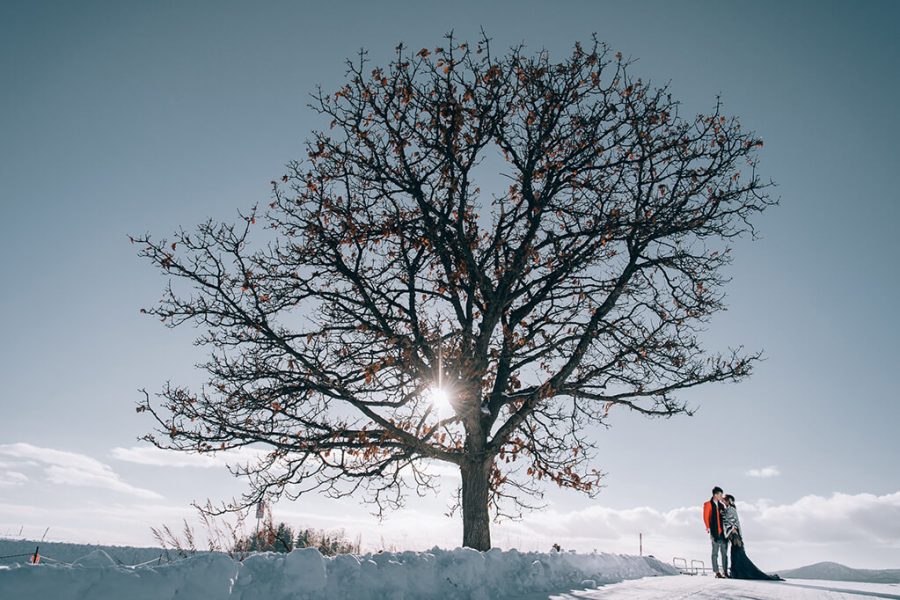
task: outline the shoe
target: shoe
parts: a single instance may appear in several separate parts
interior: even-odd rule
[[[716,571],[715,578],[724,578],[722,574]]]

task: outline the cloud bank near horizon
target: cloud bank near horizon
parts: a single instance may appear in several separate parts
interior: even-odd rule
[[[742,503],[739,508],[753,559],[763,569],[794,567],[829,560],[860,568],[895,568],[900,562],[900,491],[885,495],[835,493],[827,497],[809,494],[791,503],[775,504],[764,500]],[[617,509],[595,505],[581,510],[561,511],[552,509],[530,514],[521,521],[492,524],[492,538],[497,548],[546,551],[555,542],[567,550],[638,554],[638,532],[644,535],[644,552],[667,562],[675,556],[708,560],[709,548],[699,506],[660,510],[649,507]],[[196,525],[202,539],[203,530],[191,508],[140,502],[131,505],[120,503],[104,506],[71,506],[62,510],[9,504],[0,504],[0,531],[18,530],[22,522],[37,534],[47,524],[67,541],[82,543],[104,542],[128,545],[154,545],[147,526],[184,519]],[[336,511],[299,510],[289,503],[273,507],[275,522],[283,521],[291,525],[332,530],[343,529],[349,539],[361,535],[364,549],[426,550],[435,546],[457,548],[461,539],[461,520],[413,509],[391,514],[382,524],[362,512],[354,514],[352,503],[343,503]],[[11,522],[12,514],[23,521]]]
[[[892,545],[900,550],[900,491],[880,496],[868,493],[848,494],[837,492],[828,497],[808,495],[788,504],[775,504],[766,500],[736,503],[746,532],[756,542],[789,542],[799,540],[813,544],[842,543],[850,541],[868,541]],[[596,505],[577,511],[559,512],[552,510],[542,512],[539,519],[526,519],[520,525],[530,533],[543,536],[565,536],[573,539],[612,540],[643,534],[678,539],[696,536],[698,529],[705,535],[702,519],[702,506],[683,507],[662,511],[648,506],[617,510]]]
[[[828,496],[807,495],[785,504],[768,500],[738,501],[738,510],[754,558],[764,568],[795,566],[828,559],[876,569],[900,565],[900,491],[884,494],[835,492]],[[70,541],[98,541],[106,530],[121,545],[130,534],[135,545],[148,544],[147,524],[158,525],[175,516],[190,518],[192,508],[167,503],[159,492],[130,485],[106,463],[82,454],[18,443],[0,445],[0,487],[23,489],[40,481],[120,492],[124,495],[109,509],[97,510],[96,503],[66,506],[64,510],[35,503],[17,508],[8,503],[0,526],[19,528],[12,515],[36,527],[49,525],[76,538]],[[496,546],[524,550],[546,550],[554,543],[586,553],[593,550],[636,554],[638,534],[644,535],[644,551],[668,561],[673,556],[704,558],[709,554],[701,505],[666,509],[644,506],[612,509],[598,504],[575,510],[564,510],[552,505],[547,509],[525,515],[522,520],[492,524],[492,538]],[[366,507],[352,500],[339,502],[316,496],[299,505],[284,502],[273,507],[274,519],[295,526],[345,530],[349,538],[361,534],[366,548],[394,546],[400,549],[424,550],[435,546],[456,547],[461,539],[461,520],[458,513],[450,519],[437,512],[410,507],[391,514],[381,523],[367,513]],[[221,466],[235,458],[194,456],[136,447],[112,449],[112,456],[126,462],[164,467]]]
[[[154,491],[132,485],[126,482],[110,466],[84,454],[36,446],[20,442],[11,444],[0,444],[0,456],[5,457],[6,469],[0,476],[1,481],[23,484],[32,479],[24,471],[38,471],[45,481],[50,483],[108,490],[146,499],[163,499],[162,495]]]

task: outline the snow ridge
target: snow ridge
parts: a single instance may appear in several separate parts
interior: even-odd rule
[[[269,600],[464,600],[513,599],[528,593],[561,591],[651,576],[676,575],[676,569],[653,558],[611,554],[541,553],[493,549],[483,553],[467,548],[448,550],[436,548],[426,552],[385,552],[374,554],[324,557],[315,548],[301,548],[287,554],[263,553],[250,556],[241,563],[221,554],[203,554],[166,564],[131,567],[111,564],[99,553],[75,565],[36,565],[20,564],[0,569],[0,598],[53,598],[59,600],[176,600],[248,600],[262,598]]]

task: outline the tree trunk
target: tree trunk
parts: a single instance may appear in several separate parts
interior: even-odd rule
[[[464,463],[461,467],[462,485],[463,546],[486,552],[491,548],[490,533],[490,522],[488,506],[489,498],[489,477],[491,461],[482,462],[478,461]]]

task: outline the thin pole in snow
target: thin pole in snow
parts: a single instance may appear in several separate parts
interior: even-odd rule
[[[639,548],[640,556],[643,556],[642,547],[642,533],[639,533]]]

